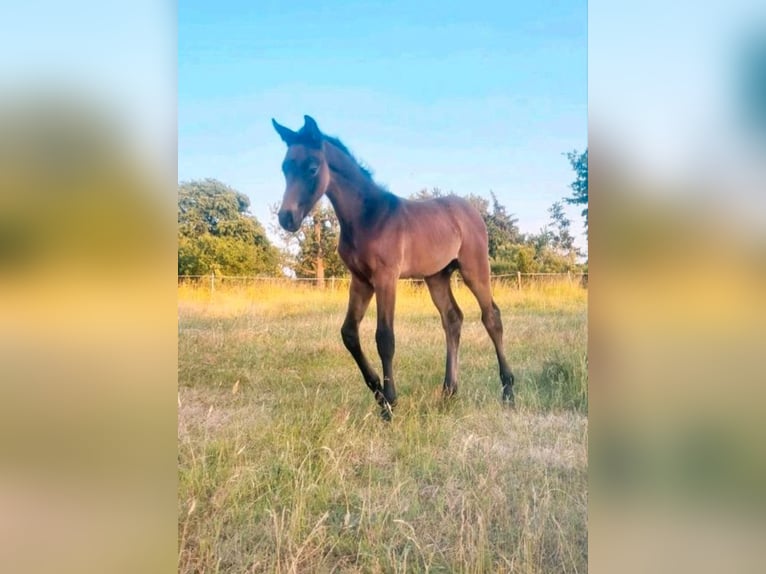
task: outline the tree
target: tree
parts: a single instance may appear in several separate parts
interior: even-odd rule
[[[430,199],[440,197],[444,197],[445,195],[440,188],[434,187],[430,189],[424,188],[410,195],[409,198],[415,200],[419,200]]]
[[[494,193],[490,190],[491,205],[490,211],[490,201],[481,196],[471,194],[465,197],[479,212],[484,220],[488,234],[489,257],[494,260],[499,260],[502,252],[511,246],[523,242],[523,237],[517,226],[518,219],[508,213],[505,207],[499,201]]]
[[[565,198],[566,203],[574,205],[584,205],[586,206],[581,213],[585,218],[585,226],[587,231],[588,225],[588,148],[580,155],[576,150],[566,154],[571,166],[575,173],[575,179],[569,186],[573,193],[570,197]]]
[[[275,274],[279,255],[268,239],[262,226],[248,211],[250,203],[246,196],[218,180],[208,178],[203,180],[196,180],[182,183],[178,189],[178,275],[200,275],[212,273],[230,275]]]
[[[561,273],[577,269],[576,262],[573,254],[562,254],[556,247],[556,234],[546,226],[537,234],[530,235],[528,245],[533,248],[534,271],[548,273]]]
[[[274,229],[281,237],[286,247],[284,254],[284,260],[285,266],[291,269],[297,277],[307,277],[316,278],[320,286],[326,277],[343,277],[349,272],[337,252],[337,247],[340,234],[340,224],[332,207],[323,198],[312,211],[310,215],[304,219],[298,231],[294,233],[287,232],[275,224]],[[275,219],[279,208],[278,203],[270,208]]]
[[[533,272],[560,273],[578,270],[577,258],[579,251],[574,245],[574,239],[570,231],[570,221],[565,215],[561,201],[555,203],[548,209],[551,219],[550,224],[545,226],[536,234],[530,234],[526,239],[524,247],[517,252],[515,260],[519,272]]]
[[[517,244],[523,242],[523,237],[517,226],[518,218],[507,212],[505,206],[501,204],[494,193],[490,191],[492,203],[492,212],[487,222],[488,232],[490,239],[490,251],[496,254],[499,248],[504,244]]]
[[[300,249],[295,261],[296,265],[294,269],[298,277],[316,277],[320,285],[323,281],[325,276],[338,277],[347,275],[347,269],[337,253],[337,249],[340,233],[340,226],[333,208],[324,201],[315,207],[310,216],[305,219],[298,233],[298,240]]]
[[[551,219],[551,225],[555,231],[552,232],[552,239],[551,244],[553,249],[561,255],[568,256],[573,255],[575,256],[579,254],[579,250],[574,247],[574,238],[570,231],[571,222],[566,216],[561,202],[557,201],[548,209]]]

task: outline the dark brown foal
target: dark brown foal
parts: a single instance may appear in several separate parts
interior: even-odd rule
[[[451,397],[457,390],[458,353],[463,315],[451,291],[450,276],[457,268],[480,305],[482,320],[496,349],[504,400],[512,405],[514,378],[505,358],[503,347],[503,330],[500,312],[491,295],[486,228],[480,214],[464,199],[452,196],[420,201],[411,201],[396,196],[374,183],[370,173],[359,164],[339,140],[322,134],[313,118],[304,115],[305,124],[300,131],[294,132],[272,120],[274,127],[288,147],[282,166],[287,188],[278,215],[280,226],[294,233],[322,195],[327,195],[339,219],[341,234],[338,252],[352,274],[348,310],[341,332],[344,343],[356,362],[367,385],[374,394],[384,418],[389,418],[397,399],[392,365],[395,351],[394,318],[397,282],[399,278],[424,278],[434,303],[439,311],[446,336],[447,351],[444,384],[444,394]],[[359,326],[374,293],[376,299],[378,320],[375,338],[383,369],[383,383],[362,352],[359,336]]]

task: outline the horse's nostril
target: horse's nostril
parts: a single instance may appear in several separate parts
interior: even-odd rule
[[[287,230],[292,230],[294,225],[292,211],[281,211],[278,215],[279,222],[282,227]]]

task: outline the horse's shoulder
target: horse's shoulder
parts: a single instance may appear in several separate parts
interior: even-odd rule
[[[367,196],[363,202],[362,215],[362,223],[366,229],[374,227],[379,223],[385,220],[399,210],[402,204],[403,199],[386,190],[381,193]]]

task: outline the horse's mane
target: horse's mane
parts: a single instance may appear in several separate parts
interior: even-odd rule
[[[341,140],[336,137],[325,135],[323,133],[323,139],[337,148],[347,156],[352,161],[358,166],[363,174],[368,180],[377,185],[380,185],[373,181],[373,174],[370,168],[355,158],[354,156]]]

